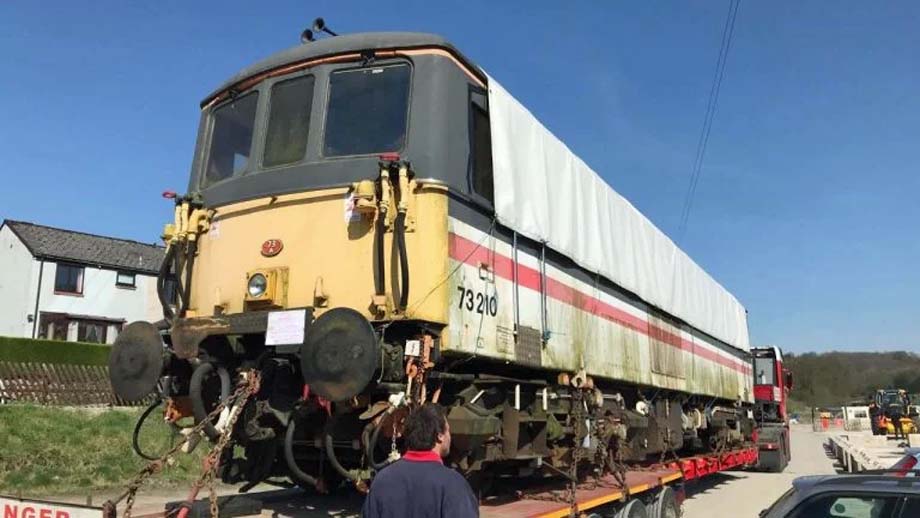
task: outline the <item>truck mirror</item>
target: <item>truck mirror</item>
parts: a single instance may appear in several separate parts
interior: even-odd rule
[[[788,370],[784,370],[785,380],[785,385],[788,390],[792,390],[794,384],[793,381],[793,376],[792,372]]]

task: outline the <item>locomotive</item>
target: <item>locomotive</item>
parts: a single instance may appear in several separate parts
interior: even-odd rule
[[[166,254],[157,285],[164,312],[162,322],[132,322],[117,338],[109,361],[112,388],[124,400],[142,400],[154,393],[167,402],[165,419],[175,422],[186,416],[206,422],[243,372],[259,371],[261,384],[230,430],[217,418],[203,424],[211,440],[227,432],[233,445],[220,464],[224,481],[252,483],[279,476],[321,491],[346,482],[361,488],[399,455],[401,419],[416,405],[434,403],[444,406],[453,438],[449,463],[471,479],[485,483],[500,477],[601,474],[687,452],[721,450],[753,441],[751,356],[744,307],[595,173],[493,79],[440,36],[417,33],[363,33],[308,41],[245,68],[204,98],[187,194],[175,197],[174,221],[163,229]]]

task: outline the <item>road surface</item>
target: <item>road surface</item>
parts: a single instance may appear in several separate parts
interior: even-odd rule
[[[734,518],[757,517],[759,512],[771,504],[790,487],[793,479],[800,476],[818,474],[835,474],[834,461],[826,455],[823,445],[827,434],[812,432],[810,425],[795,425],[792,430],[792,458],[784,473],[769,473],[740,471],[722,473],[711,475],[697,483],[688,484],[687,491],[688,498],[683,505],[684,518]]]

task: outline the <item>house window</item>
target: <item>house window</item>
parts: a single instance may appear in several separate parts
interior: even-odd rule
[[[122,272],[117,272],[116,279],[116,285],[119,287],[133,288],[136,287],[136,278],[134,273]]]
[[[106,338],[108,326],[108,322],[101,322],[81,320],[77,320],[78,324],[78,333],[77,340],[81,342],[96,343],[106,343]]]
[[[62,313],[42,312],[40,316],[39,327],[39,338],[66,341],[71,340],[94,343],[107,343],[110,336],[114,339],[121,331],[124,322],[105,318]]]
[[[83,294],[83,286],[84,268],[81,266],[59,263],[58,262],[55,277],[55,292],[74,294]]]
[[[65,341],[67,340],[69,320],[65,314],[42,312],[40,316],[38,337],[45,339]]]

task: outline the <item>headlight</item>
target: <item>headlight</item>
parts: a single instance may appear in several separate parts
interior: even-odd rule
[[[249,278],[247,289],[250,297],[257,298],[263,295],[266,291],[268,285],[266,277],[262,274],[258,273],[253,275]]]

